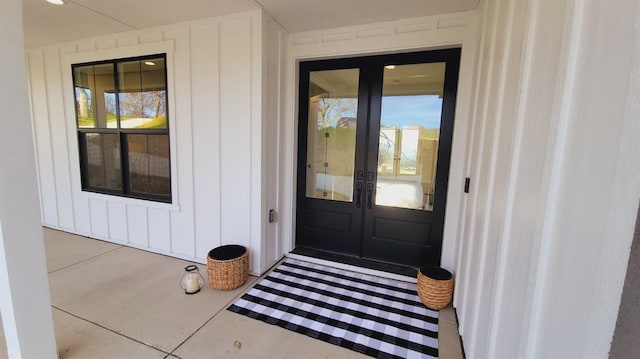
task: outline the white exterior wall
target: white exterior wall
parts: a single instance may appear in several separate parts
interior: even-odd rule
[[[613,332],[640,195],[640,121],[639,83],[640,65],[640,10],[637,1],[617,1],[613,7],[610,1],[512,1],[482,1],[479,10],[480,41],[475,71],[472,117],[476,120],[469,143],[468,174],[472,178],[471,187],[459,224],[461,240],[457,260],[457,278],[455,299],[465,351],[469,358],[601,358],[607,356]]]
[[[604,357],[608,353],[614,330],[631,246],[640,196],[640,29],[640,2],[633,0],[616,1],[569,1],[567,7],[572,43],[569,47],[569,69],[563,91],[563,102],[556,112],[560,121],[548,196],[550,205],[546,213],[541,246],[541,261],[536,274],[536,295],[533,302],[534,317],[530,332],[533,339],[528,348],[530,356],[541,357],[560,355],[579,357]],[[540,11],[546,10],[548,5],[540,5]]]
[[[43,224],[48,227],[203,263],[210,249],[226,244],[242,244],[250,249],[252,273],[260,274],[283,254],[273,249],[277,233],[266,226],[267,205],[277,209],[277,202],[266,194],[277,193],[273,181],[264,180],[273,158],[263,158],[267,148],[273,149],[275,144],[266,140],[270,125],[277,125],[278,109],[263,110],[266,95],[276,103],[282,98],[277,90],[265,95],[265,89],[276,89],[280,81],[265,74],[265,58],[279,62],[285,47],[266,49],[266,42],[278,34],[284,36],[260,10],[220,17],[27,50],[31,100],[37,155]],[[146,55],[167,52],[172,191],[173,202],[168,204],[83,192],[81,188],[71,69],[73,63]]]

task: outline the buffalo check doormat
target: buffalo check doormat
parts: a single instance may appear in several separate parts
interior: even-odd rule
[[[231,311],[317,339],[374,357],[383,358],[438,358],[438,312],[430,310],[421,303],[416,291],[416,285],[338,269],[295,259],[288,258],[227,309]]]

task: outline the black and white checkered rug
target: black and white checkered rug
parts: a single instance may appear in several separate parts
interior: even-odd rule
[[[438,356],[438,312],[427,309],[420,301],[416,293],[416,285],[343,270],[288,258],[227,309],[228,310],[374,357],[385,358],[434,358]]]

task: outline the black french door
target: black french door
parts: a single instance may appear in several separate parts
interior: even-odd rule
[[[300,63],[297,204],[296,223],[296,246],[359,258],[416,267],[426,265],[439,265],[440,261],[460,53],[460,48],[423,52],[304,62]]]

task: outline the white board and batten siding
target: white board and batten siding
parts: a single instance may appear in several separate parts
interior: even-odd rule
[[[286,33],[259,10],[225,16],[26,50],[43,224],[48,227],[205,264],[208,251],[220,245],[240,244],[250,248],[250,272],[261,274],[283,254],[277,243],[277,225],[267,223],[268,208],[278,209],[277,178],[267,176],[277,165],[277,141],[270,126],[278,126],[280,106],[281,67],[276,61],[283,61]],[[162,203],[84,192],[81,188],[71,64],[146,55],[166,52],[171,159],[172,204]],[[267,64],[274,74],[265,74]],[[270,89],[267,102],[265,89]]]

